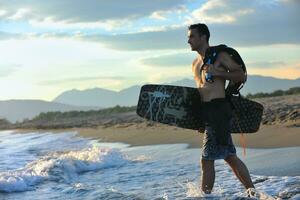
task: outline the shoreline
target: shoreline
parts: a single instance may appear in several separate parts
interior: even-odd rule
[[[125,125],[119,124],[119,125],[108,127],[82,128],[56,129],[34,129],[26,130],[22,129],[16,130],[16,133],[24,133],[35,132],[39,133],[50,132],[57,134],[64,132],[77,132],[77,136],[99,140],[99,142],[118,143],[125,143],[131,146],[160,145],[158,144],[188,144],[190,148],[201,148],[202,144],[203,134],[193,130],[189,130],[165,125],[154,125],[150,126],[146,124]],[[234,144],[238,147],[242,147],[241,143],[242,137],[246,144],[246,148],[276,148],[300,146],[300,127],[287,127],[284,125],[261,125],[261,126],[258,132],[249,134],[232,134]]]

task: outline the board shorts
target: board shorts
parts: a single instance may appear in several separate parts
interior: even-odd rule
[[[204,134],[202,152],[202,159],[207,160],[211,160],[224,159],[231,155],[236,155],[236,150],[234,145],[232,141],[230,130],[232,119],[232,112],[230,104],[225,98],[215,99],[209,102],[202,103],[204,114],[201,116],[205,123],[205,127]]]
[[[228,138],[228,143],[227,145],[223,145],[217,144],[215,135],[212,128],[208,126],[206,126],[205,129],[203,141],[202,152],[202,159],[207,160],[211,160],[224,159],[231,155],[236,155],[236,149],[232,141],[232,139],[231,134]]]

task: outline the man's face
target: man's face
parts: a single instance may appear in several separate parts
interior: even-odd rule
[[[205,36],[200,36],[200,35],[196,29],[190,29],[192,30],[188,30],[188,43],[190,44],[192,52],[193,51],[198,50],[201,46],[203,43],[203,37]]]

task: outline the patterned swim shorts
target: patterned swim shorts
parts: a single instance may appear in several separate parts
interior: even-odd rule
[[[236,150],[234,144],[233,145],[231,134],[228,138],[228,145],[223,145],[217,144],[216,137],[214,133],[213,134],[213,130],[210,126],[206,126],[205,129],[203,141],[202,154],[202,159],[207,160],[211,160],[224,159],[230,155],[236,155]]]

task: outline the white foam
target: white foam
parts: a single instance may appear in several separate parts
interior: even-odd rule
[[[231,171],[228,166],[217,161],[215,166],[217,175],[215,183],[212,194],[206,194],[202,192],[199,185],[200,183],[193,182],[189,182],[185,184],[186,192],[186,196],[196,198],[194,197],[216,198],[227,197],[225,198],[234,199],[240,197],[247,197],[247,193],[242,185]],[[256,199],[267,200],[274,200],[280,199],[287,196],[286,194],[293,193],[299,193],[299,188],[297,187],[293,188],[292,185],[297,185],[300,180],[299,176],[290,177],[292,176],[263,176],[251,175],[252,180],[255,182],[255,187],[256,187],[254,195],[250,196]],[[291,185],[291,187],[287,187],[287,185]],[[299,197],[293,197],[297,199]]]
[[[200,197],[204,196],[202,194],[202,192],[196,184],[192,182],[188,182],[186,185],[187,189],[186,195],[188,196],[186,197]]]
[[[291,200],[300,200],[300,194],[295,195],[294,198],[293,196]]]
[[[76,178],[78,173],[86,171],[90,171],[113,167],[121,166],[127,163],[128,159],[120,151],[108,148],[94,147],[79,151],[59,152],[54,153],[50,154],[28,164],[23,168],[16,170],[9,171],[0,173],[0,191],[5,192],[10,192],[31,190],[33,186],[34,186],[43,181],[48,180],[54,180],[63,178],[66,181],[71,181]]]
[[[17,131],[13,130],[1,130],[0,133],[1,135],[6,134],[11,134]]]
[[[204,198],[217,198],[221,197],[219,196],[215,193],[209,194],[204,193],[199,187],[200,186],[196,186],[198,185],[192,182],[188,182],[186,185],[187,190],[186,192],[186,196],[189,198],[206,197]]]

